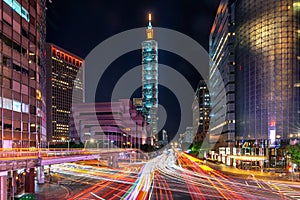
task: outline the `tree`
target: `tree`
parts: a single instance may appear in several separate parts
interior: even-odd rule
[[[300,145],[299,143],[295,145],[289,145],[287,148],[287,152],[291,154],[291,158],[293,163],[296,163],[299,167],[300,161]]]
[[[199,142],[195,142],[197,143],[192,144],[190,150],[191,148],[191,155],[198,156],[200,152],[201,144],[203,143]]]
[[[151,152],[155,151],[155,150],[154,146],[146,144],[142,144],[144,145],[141,145],[141,150],[145,152]]]

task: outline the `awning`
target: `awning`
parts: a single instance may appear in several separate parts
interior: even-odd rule
[[[267,157],[265,156],[240,156],[232,155],[228,155],[229,158],[233,158],[237,160],[248,161],[262,161],[267,160]]]

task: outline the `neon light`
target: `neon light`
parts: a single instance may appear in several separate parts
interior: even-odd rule
[[[276,123],[273,119],[270,123],[270,126],[275,126],[276,124]]]
[[[81,65],[83,61],[83,60],[73,56],[53,46],[51,46],[52,48],[52,52],[55,51],[55,55],[53,56],[57,56],[58,51],[60,54],[59,58],[62,59],[61,57],[61,53],[64,54],[64,57],[70,57],[71,61],[72,59],[71,63],[74,59],[76,65],[76,62],[79,62],[79,65]],[[55,57],[52,57],[52,59],[55,59]],[[69,61],[68,59],[68,61],[66,60],[68,63]],[[62,62],[61,60],[60,62]]]
[[[144,85],[145,89],[152,89],[154,87],[151,85],[145,85],[145,87]]]
[[[16,12],[23,18],[24,18],[28,23],[30,19],[29,15],[29,12],[16,1],[12,0],[5,0],[3,1],[7,4]]]

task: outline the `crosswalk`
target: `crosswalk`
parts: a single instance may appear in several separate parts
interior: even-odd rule
[[[286,184],[279,183],[275,183],[273,182],[268,184],[271,189],[274,190],[275,190],[282,194],[282,196],[292,198],[290,199],[295,199],[300,200],[300,191],[297,191]]]

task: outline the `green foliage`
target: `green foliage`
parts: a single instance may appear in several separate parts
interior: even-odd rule
[[[191,144],[190,149],[191,149],[191,153],[190,154],[194,156],[198,156],[200,151],[201,145],[201,143],[197,142],[193,144]]]
[[[78,143],[72,142],[70,144],[70,148],[84,148],[84,144],[82,142]]]
[[[291,158],[293,163],[300,164],[300,145],[299,143],[295,145],[289,145],[287,148],[287,152],[291,154]]]
[[[141,150],[145,152],[151,152],[155,151],[155,150],[154,146],[146,144],[144,144],[141,146]]]
[[[36,198],[35,199],[35,194],[29,193],[24,193],[22,194],[16,195],[14,199],[17,200],[35,200]]]
[[[199,152],[199,151],[201,147],[201,143],[197,142],[198,143],[192,144],[191,151],[194,152]]]
[[[66,141],[65,143],[61,143],[49,145],[50,148],[68,148],[68,144]],[[70,142],[69,145],[70,148],[84,148],[84,144],[80,142],[81,143]]]

